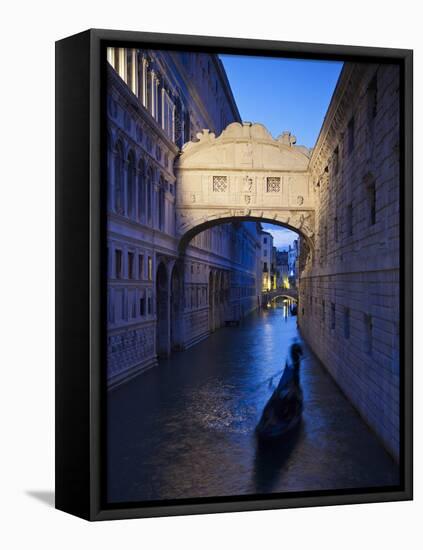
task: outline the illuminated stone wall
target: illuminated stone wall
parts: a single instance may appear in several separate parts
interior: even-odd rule
[[[174,162],[183,144],[192,139],[205,127],[219,134],[229,123],[240,119],[223,67],[217,56],[205,54],[165,52],[122,48],[108,48],[107,146],[108,190],[108,342],[107,353],[109,386],[113,386],[126,380],[157,363],[157,357],[194,344],[224,324],[226,318],[231,316],[234,303],[240,315],[246,314],[257,305],[256,260],[251,254],[258,238],[255,224],[228,225],[211,228],[200,234],[186,247],[182,262],[175,222],[176,180]],[[163,278],[159,285],[156,277],[160,267]],[[232,293],[227,289],[233,284]]]
[[[315,196],[316,231],[312,269],[303,271],[300,281],[299,322],[303,335],[344,392],[394,456],[399,457],[399,212],[399,70],[396,66],[345,64],[310,162]]]

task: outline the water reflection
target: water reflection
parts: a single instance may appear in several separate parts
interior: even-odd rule
[[[295,316],[289,316],[289,304],[279,300],[269,308],[251,315],[238,327],[224,327],[196,346],[160,362],[157,368],[152,369],[111,393],[108,400],[108,495],[111,502],[237,495],[258,493],[358,487],[396,483],[398,476],[397,467],[307,348],[301,370],[301,379],[304,395],[303,423],[291,438],[272,448],[258,446],[254,431],[264,406],[274,389],[268,385],[273,376],[275,385],[282,373],[288,347],[294,337],[299,337]]]
[[[298,442],[304,434],[303,429],[303,422],[301,421],[296,428],[288,434],[281,440],[270,442],[263,442],[261,439],[256,441],[253,475],[253,482],[256,494],[266,494],[274,491],[280,476],[282,470],[289,460],[292,452]]]

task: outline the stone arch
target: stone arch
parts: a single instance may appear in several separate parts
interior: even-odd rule
[[[159,357],[165,357],[169,355],[169,290],[169,277],[168,270],[164,262],[160,261],[158,264],[156,274],[156,321],[157,325],[156,332],[156,352]]]
[[[159,177],[158,200],[158,225],[160,230],[164,231],[166,226],[166,205],[165,198],[166,186],[164,177],[161,174]]]
[[[114,189],[113,180],[114,157],[113,154],[115,147],[114,140],[112,132],[108,128],[107,133],[107,141],[106,145],[107,149],[107,205],[108,211],[111,211],[113,207],[113,187]]]
[[[146,183],[145,181],[146,189],[146,210],[145,208],[146,215],[146,219],[147,223],[152,224],[153,220],[153,201],[154,179],[154,172],[152,167],[149,164],[146,169]]]
[[[138,161],[137,168],[137,206],[138,220],[141,222],[146,215],[146,183],[145,162],[143,157],[141,156]]]
[[[115,143],[114,151],[113,182],[113,206],[115,211],[120,214],[124,214],[124,146],[122,140],[118,139]]]
[[[131,218],[135,218],[136,198],[136,158],[133,149],[129,149],[127,156],[127,215]]]
[[[186,249],[190,242],[195,236],[204,231],[215,226],[235,222],[244,221],[249,222],[253,221],[274,224],[283,227],[297,233],[302,240],[302,245],[304,249],[302,263],[302,270],[306,269],[311,266],[314,255],[314,237],[305,232],[299,227],[282,222],[273,218],[255,217],[251,215],[237,215],[233,216],[225,216],[221,218],[216,218],[204,221],[199,221],[198,225],[193,225],[186,229],[184,233],[179,235],[179,241],[178,246],[180,255],[184,255]]]
[[[262,124],[232,123],[217,137],[207,129],[197,134],[197,140],[185,144],[177,161],[176,227],[180,240],[180,250],[183,251],[190,239],[197,233],[214,225],[234,221],[260,221],[282,225],[299,233],[312,253],[314,248],[315,222],[315,196],[310,168],[311,150],[296,144],[296,138],[289,132],[284,132],[275,140]]]
[[[292,300],[296,302],[298,301],[298,297],[293,294],[283,293],[279,293],[275,295],[272,295],[271,297],[271,301],[275,300],[279,298],[287,298]]]
[[[373,173],[370,171],[365,174],[363,178],[365,198],[366,210],[365,215],[366,221],[368,225],[374,225],[376,222],[377,202],[376,179]]]
[[[215,293],[215,320],[217,329],[221,327],[223,323],[223,309],[222,288],[222,284],[223,272],[219,270],[217,274]]]
[[[183,343],[182,323],[183,311],[183,271],[176,263],[172,270],[170,285],[170,344],[171,350],[178,350],[182,349]]]
[[[210,270],[209,274],[208,283],[208,304],[209,326],[209,331],[213,333],[216,328],[215,323],[215,292],[216,274],[214,270]]]

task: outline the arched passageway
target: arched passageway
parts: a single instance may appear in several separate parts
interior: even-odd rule
[[[169,292],[168,287],[168,273],[165,265],[161,262],[157,268],[156,285],[156,313],[157,319],[156,342],[156,352],[159,357],[166,357],[169,353],[169,311],[168,296]]]
[[[180,271],[176,265],[172,271],[170,301],[170,346],[172,351],[181,349],[183,344],[183,326],[182,328],[183,291],[182,280]]]
[[[290,230],[297,234],[306,250],[309,258],[311,261],[313,255],[314,247],[313,239],[305,232],[302,229],[288,223],[282,222],[274,219],[261,216],[259,217],[251,215],[234,215],[221,218],[217,218],[212,220],[200,221],[188,229],[185,233],[180,236],[178,247],[179,252],[182,256],[185,252],[187,247],[196,236],[206,230],[217,226],[231,223],[248,222],[255,222],[275,225]]]
[[[197,135],[197,140],[186,143],[178,159],[176,168],[175,227],[182,269],[170,270],[167,261],[159,268],[157,284],[157,352],[159,356],[167,355],[174,349],[189,347],[225,324],[237,323],[258,304],[262,304],[260,274],[255,266],[245,273],[232,269],[229,259],[227,268],[212,264],[208,273],[204,273],[202,265],[187,253],[189,243],[204,231],[225,224],[233,224],[239,226],[241,222],[271,223],[294,231],[300,236],[302,257],[301,271],[310,270],[313,259],[315,222],[315,190],[310,171],[310,149],[296,145],[295,137],[286,132],[274,139],[262,124],[232,123],[218,137],[206,130]],[[217,231],[218,249],[209,252],[222,255],[223,232]],[[234,259],[239,253],[241,262],[245,260],[235,241],[231,248]],[[165,304],[166,299],[168,303],[167,315]]]
[[[283,225],[296,231],[302,235],[312,250],[315,230],[315,189],[309,167],[311,150],[296,144],[295,137],[286,131],[275,140],[263,125],[254,123],[231,123],[218,137],[206,130],[197,135],[197,140],[185,144],[177,163],[176,224],[182,250],[195,234],[200,226],[206,228],[217,223],[223,223],[235,220],[255,220]]]
[[[208,282],[208,311],[209,327],[209,331],[212,332],[215,330],[215,318],[214,320],[215,312],[215,275],[213,271],[210,271]]]

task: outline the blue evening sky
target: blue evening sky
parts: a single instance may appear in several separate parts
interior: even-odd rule
[[[313,147],[315,143],[342,67],[341,62],[228,55],[219,55],[224,65],[242,120],[252,122],[259,122],[265,125],[275,138],[287,129],[297,137],[297,145]],[[285,248],[297,237],[296,233],[271,224],[263,224],[264,229],[271,232],[274,237],[274,245],[278,248]]]

